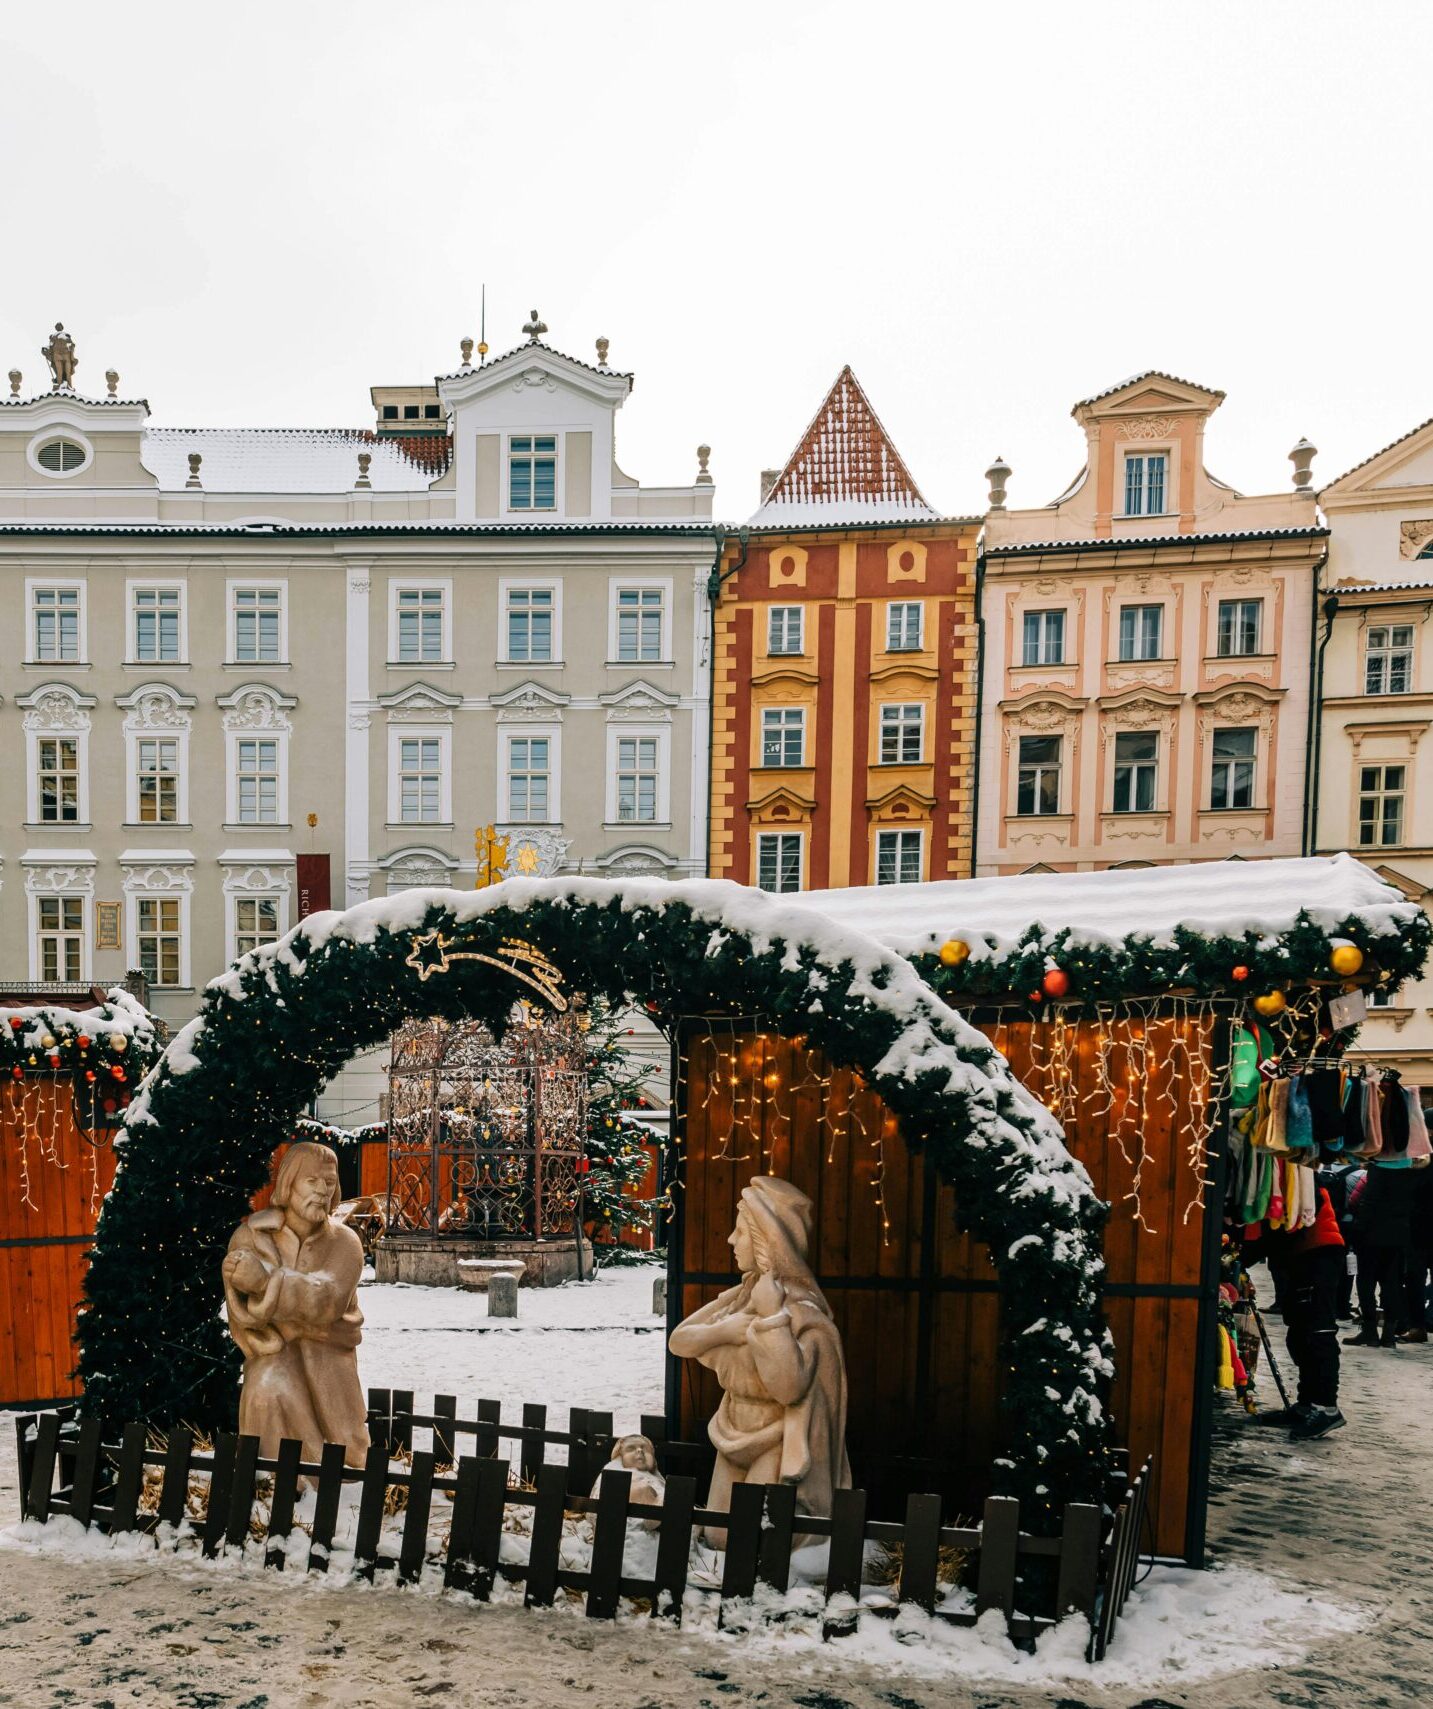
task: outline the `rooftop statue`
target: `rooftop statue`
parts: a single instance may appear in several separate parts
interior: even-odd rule
[[[78,362],[74,340],[65,331],[63,324],[57,322],[53,333],[45,346],[41,347],[41,352],[48,362],[53,376],[54,389],[73,388]]]

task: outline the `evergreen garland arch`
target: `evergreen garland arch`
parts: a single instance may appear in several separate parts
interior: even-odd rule
[[[283,940],[245,955],[206,990],[198,1016],[176,1036],[132,1103],[119,1141],[119,1171],[98,1226],[79,1329],[85,1410],[109,1420],[232,1426],[241,1360],[222,1326],[220,1265],[230,1234],[267,1178],[272,1150],[342,1064],[412,1016],[473,1017],[500,1028],[522,986],[488,960],[519,939],[560,967],[568,989],[647,1003],[660,1023],[711,1013],[758,1015],[777,1032],[804,1037],[837,1065],[857,1069],[894,1112],[909,1146],[928,1147],[955,1190],[961,1223],[990,1246],[1001,1281],[1010,1451],[997,1465],[997,1485],[1025,1502],[1024,1524],[1054,1521],[1064,1501],[1100,1498],[1109,1432],[1102,1398],[1113,1370],[1100,1302],[1101,1234],[1107,1211],[1050,1113],[1015,1081],[999,1055],[900,958],[862,934],[726,881],[661,881],[512,880],[480,892],[419,890],[306,919]]]

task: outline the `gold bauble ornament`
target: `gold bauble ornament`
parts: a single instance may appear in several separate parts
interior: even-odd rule
[[[127,1047],[128,1041],[127,1035],[119,1034],[112,1034],[110,1040],[110,1051],[115,1054],[122,1054]]]
[[[49,1050],[54,1048],[56,1041],[53,1035],[47,1033],[42,1036],[41,1043],[43,1049]]]
[[[1286,997],[1281,990],[1275,989],[1254,998],[1254,1006],[1259,1015],[1266,1018],[1272,1018],[1284,1012],[1287,1006]]]
[[[954,967],[961,965],[969,956],[969,946],[964,940],[950,939],[941,946],[939,956],[943,966]]]
[[[1347,943],[1336,946],[1331,952],[1329,959],[1332,970],[1342,977],[1348,977],[1358,973],[1364,965],[1364,953],[1357,945]]]

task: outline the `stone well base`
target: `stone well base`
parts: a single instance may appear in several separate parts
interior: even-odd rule
[[[473,1273],[460,1274],[459,1260],[516,1261],[524,1265],[520,1286],[551,1287],[578,1278],[577,1244],[572,1238],[539,1242],[509,1240],[503,1241],[405,1236],[380,1240],[374,1253],[375,1279],[379,1282],[439,1287],[473,1286]],[[581,1275],[590,1277],[594,1268],[591,1241],[582,1239]]]

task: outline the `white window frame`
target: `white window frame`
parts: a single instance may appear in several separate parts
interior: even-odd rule
[[[282,578],[234,577],[226,581],[226,661],[230,664],[258,667],[290,663],[288,609],[289,605],[288,582]],[[240,660],[237,650],[237,621],[236,598],[239,593],[251,591],[263,592],[278,591],[278,658],[273,660]]]
[[[409,829],[415,826],[451,826],[453,819],[452,797],[453,733],[451,725],[426,725],[401,723],[388,726],[388,823],[390,827]],[[402,819],[401,762],[401,741],[438,739],[440,776],[439,799],[439,818],[435,820],[424,819],[406,820]]]
[[[638,670],[671,663],[673,659],[673,580],[669,577],[623,577],[610,580],[608,598],[609,616],[607,664],[632,670]],[[661,650],[659,659],[644,659],[624,660],[619,657],[618,646],[620,593],[659,589],[662,594]]]
[[[499,818],[501,824],[524,825],[542,824],[559,825],[562,819],[561,808],[561,725],[556,723],[526,722],[499,726],[497,750]],[[545,820],[516,819],[512,817],[509,787],[509,745],[512,739],[545,738],[549,744],[548,816]]]
[[[1265,600],[1261,595],[1236,595],[1218,598],[1215,603],[1214,656],[1220,658],[1263,657],[1264,648]],[[1235,646],[1228,653],[1221,650],[1223,635],[1223,613],[1226,607],[1242,607],[1253,605],[1256,609],[1254,647],[1248,650]],[[1240,638],[1237,621],[1231,631],[1231,640],[1237,642]]]
[[[1354,793],[1354,853],[1401,847],[1406,843],[1410,822],[1409,803],[1412,766],[1410,757],[1356,762],[1357,783]],[[1397,826],[1399,837],[1388,842],[1380,836],[1370,841],[1362,840],[1363,804],[1366,799],[1378,803],[1379,815],[1369,822],[1381,832],[1384,821],[1383,806],[1389,799],[1396,799],[1400,803]],[[1389,789],[1385,773],[1391,767],[1398,767],[1402,773],[1400,787]],[[1378,784],[1371,788],[1364,788],[1364,773],[1375,769],[1379,774]]]
[[[527,520],[536,519],[553,519],[561,516],[564,509],[565,451],[565,432],[554,428],[533,428],[507,431],[503,434],[501,503],[503,516]],[[534,440],[551,437],[554,441],[554,504],[550,507],[513,507],[512,502],[512,482],[513,440]],[[520,454],[533,457],[546,456],[546,452],[538,453],[534,447],[533,452]]]
[[[246,902],[272,902],[276,904],[277,938],[282,938],[288,931],[289,891],[282,889],[233,890],[226,894],[226,948],[228,960],[232,963],[241,953],[238,947],[239,926],[237,917],[240,904]]]
[[[779,895],[798,893],[806,888],[806,833],[800,830],[781,830],[777,831],[758,831],[755,841],[753,882],[756,888],[766,890],[760,883],[763,843],[774,843],[778,880],[780,875],[782,860],[781,844],[789,838],[797,843],[797,884],[794,891],[777,888],[764,893]]]
[[[886,608],[885,652],[917,652],[925,649],[925,604],[923,600],[902,599],[887,601]],[[898,645],[893,641],[892,632],[895,611],[906,610],[912,607],[917,609],[917,639],[913,645],[903,642]]]
[[[24,662],[28,664],[65,665],[81,666],[89,664],[87,617],[87,582],[80,578],[26,577],[25,586],[26,630]],[[37,647],[36,594],[43,592],[78,592],[78,654],[75,660],[41,658]]]
[[[389,666],[416,671],[441,666],[451,666],[453,662],[453,582],[451,577],[391,577],[388,583],[388,637],[386,662]],[[433,660],[426,659],[404,660],[399,655],[399,596],[401,592],[438,591],[442,597],[441,657]]]
[[[27,824],[48,829],[72,830],[90,826],[89,753],[89,728],[27,731],[26,758],[27,784]],[[76,760],[78,771],[77,803],[78,817],[75,821],[45,821],[40,818],[41,803],[39,753],[38,743],[47,740],[73,740],[76,745]]]
[[[276,826],[287,826],[289,822],[289,744],[291,732],[269,728],[226,730],[226,825],[241,829],[272,829]],[[238,759],[239,755],[238,743],[249,740],[274,741],[277,745],[277,765],[278,779],[276,820],[239,821]],[[186,762],[185,773],[187,779],[188,767]]]
[[[810,732],[807,706],[799,705],[761,706],[757,726],[758,749],[757,768],[767,770],[805,769],[808,764],[808,743]],[[772,764],[766,760],[766,725],[768,716],[781,715],[782,743],[783,758],[779,764]],[[789,717],[793,712],[798,715],[801,738],[801,755],[793,767],[784,757],[785,747],[785,732],[790,728]]]
[[[1164,661],[1168,656],[1165,651],[1166,627],[1166,610],[1163,602],[1146,600],[1123,601],[1115,611],[1114,662],[1121,664],[1144,664]],[[1124,614],[1128,611],[1143,613],[1152,611],[1158,613],[1156,628],[1157,651],[1152,655],[1137,651],[1127,656],[1123,653]],[[1143,644],[1143,621],[1136,626],[1135,640],[1137,644]]]
[[[162,991],[186,989],[192,987],[192,929],[191,890],[177,887],[161,889],[131,889],[126,891],[126,958],[130,965],[140,968],[140,901],[173,901],[178,903],[180,964],[178,981],[174,985],[151,982],[152,989]]]
[[[140,577],[126,579],[125,609],[126,617],[125,663],[152,669],[190,664],[188,583],[181,578]],[[161,657],[146,660],[139,656],[137,641],[137,616],[136,595],[141,592],[178,590],[178,643],[179,655],[176,660],[166,660]]]
[[[1210,732],[1210,762],[1209,811],[1250,812],[1259,810],[1259,790],[1260,726],[1245,724],[1216,725]],[[1237,767],[1245,764],[1249,765],[1249,802],[1241,807],[1229,800],[1222,807],[1215,805],[1215,772],[1222,768],[1225,773],[1225,790],[1230,796],[1235,792],[1231,786],[1237,775]],[[1250,755],[1225,758],[1216,757],[1215,745],[1220,733],[1247,733],[1253,735],[1253,748]]]
[[[1018,665],[1025,667],[1057,667],[1067,664],[1066,645],[1069,628],[1069,614],[1066,607],[1039,607],[1021,612]],[[1060,645],[1058,658],[1050,658],[1051,618],[1059,620]],[[1033,659],[1027,657],[1028,627],[1032,620],[1037,620],[1035,637],[1037,656]]]
[[[1365,636],[1363,652],[1362,693],[1367,697],[1394,698],[1415,692],[1417,634],[1416,625],[1409,623],[1380,622],[1368,625]],[[1392,674],[1392,661],[1397,655],[1407,655],[1405,685],[1401,690],[1388,687]],[[1369,687],[1370,665],[1376,662],[1379,667],[1380,687]],[[1394,644],[1393,635],[1405,630],[1409,638],[1406,645]],[[1384,634],[1389,638],[1376,650],[1372,643],[1374,634]]]
[[[606,743],[607,754],[605,819],[608,828],[645,826],[649,829],[670,825],[671,747],[671,726],[665,725],[617,722],[608,725]],[[619,820],[618,761],[621,739],[654,739],[657,743],[657,763],[656,816],[654,820]]]
[[[92,898],[90,892],[83,890],[50,890],[28,895],[30,980],[38,982],[48,979],[43,967],[40,943],[40,929],[41,902],[50,900],[79,901],[81,909],[79,981],[89,981],[92,977],[91,959],[92,949]]]
[[[1164,733],[1158,728],[1116,732],[1110,750],[1110,813],[1123,816],[1160,811],[1163,764]],[[1138,802],[1137,775],[1130,776],[1129,806],[1121,808],[1117,803],[1117,775],[1121,764],[1134,768],[1153,767],[1153,784],[1149,807],[1139,807]],[[1153,759],[1140,759],[1121,762],[1118,758],[1120,737],[1125,736],[1152,736],[1155,746]]]
[[[564,662],[563,643],[563,580],[549,575],[529,577],[501,577],[498,583],[498,626],[499,640],[498,661],[538,669],[560,666]],[[509,648],[508,603],[510,592],[549,591],[552,596],[552,655],[549,661],[513,660]]]
[[[1139,519],[1171,515],[1170,503],[1174,462],[1172,451],[1168,446],[1147,446],[1141,445],[1124,450],[1119,471],[1120,516]],[[1150,510],[1146,503],[1149,484],[1147,466],[1141,469],[1140,493],[1141,509],[1133,510],[1128,509],[1129,487],[1129,466],[1135,459],[1146,465],[1151,458],[1160,458],[1164,464],[1162,484],[1162,504],[1160,510]]]
[[[872,866],[871,883],[880,885],[880,852],[882,839],[889,837],[904,838],[913,836],[918,839],[918,870],[915,878],[910,880],[896,879],[890,883],[893,888],[904,883],[923,882],[926,869],[926,837],[924,828],[913,826],[878,826],[872,846]],[[900,843],[897,847],[897,871],[900,865]]]
[[[1059,815],[1064,797],[1064,779],[1065,737],[1063,732],[1026,731],[1016,731],[1014,757],[1015,788],[1014,817],[1026,818]],[[1057,745],[1057,758],[1053,761],[1024,761],[1021,756],[1023,743],[1027,740],[1053,740]],[[1054,773],[1056,783],[1054,808],[1046,809],[1040,805],[1039,780],[1050,772]],[[1032,806],[1029,812],[1023,811],[1020,802],[1023,775],[1027,770],[1032,773],[1035,786],[1032,793]]]
[[[882,765],[921,765],[927,763],[926,746],[927,709],[924,702],[904,702],[880,703],[877,725],[878,751],[878,763]],[[918,753],[914,759],[902,758],[886,759],[887,713],[898,715],[889,721],[896,734],[898,750],[904,746],[905,737],[911,721],[907,715],[912,712],[916,714],[915,722],[918,740]]]
[[[174,821],[142,821],[146,827],[169,825],[185,826],[189,824],[189,731],[177,729],[155,729],[151,730],[127,730],[125,734],[126,756],[126,822],[133,826],[140,826],[139,744],[144,741],[174,741],[178,748],[177,788],[176,792],[177,816]]]
[[[804,605],[788,603],[773,603],[768,606],[767,629],[767,657],[803,657],[806,650],[806,626],[805,621],[806,609]],[[784,618],[793,613],[796,618],[797,646],[776,648],[773,644],[776,626],[775,620],[778,614],[782,614]],[[787,628],[784,620],[781,628]]]

